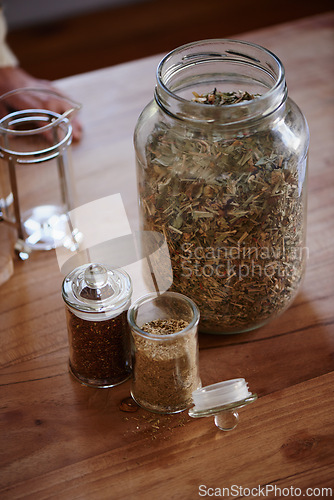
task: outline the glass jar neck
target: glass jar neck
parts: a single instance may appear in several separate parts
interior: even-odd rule
[[[283,65],[275,55],[261,46],[242,41],[218,39],[196,42],[182,46],[169,53],[160,63],[157,70],[157,83],[155,91],[155,99],[160,108],[166,113],[176,118],[193,122],[233,126],[258,118],[262,119],[276,111],[285,101],[287,97],[287,91]],[[247,92],[256,96],[254,99],[223,106],[211,105],[193,101],[195,91],[199,95],[214,91],[214,89],[220,92]]]

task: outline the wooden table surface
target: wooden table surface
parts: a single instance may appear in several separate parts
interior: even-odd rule
[[[108,390],[89,389],[76,382],[68,373],[68,346],[64,307],[60,292],[62,278],[55,252],[36,252],[25,262],[15,261],[15,275],[0,288],[1,432],[0,457],[0,498],[51,499],[189,499],[220,492],[224,498],[249,497],[253,487],[253,498],[267,492],[267,499],[282,496],[293,499],[293,491],[315,498],[334,490],[334,157],[334,13],[319,16],[236,36],[263,45],[277,54],[284,63],[290,95],[305,113],[310,127],[311,141],[309,160],[308,244],[309,256],[305,281],[293,305],[278,319],[259,330],[234,336],[200,335],[200,371],[203,385],[235,377],[244,377],[259,397],[258,401],[240,411],[240,425],[230,433],[219,432],[211,418],[191,419],[186,412],[172,416],[157,416],[140,409],[135,413],[124,413],[119,410],[119,402],[129,395],[130,381]],[[130,223],[135,227],[137,219],[135,166],[132,139],[133,130],[139,113],[152,96],[155,80],[155,70],[161,55],[58,81],[58,86],[84,105],[80,116],[86,131],[81,143],[73,147],[73,159],[79,203],[83,204],[114,193],[121,193]],[[310,488],[318,488],[312,496]]]

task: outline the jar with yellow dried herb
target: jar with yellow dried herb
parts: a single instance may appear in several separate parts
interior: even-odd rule
[[[180,294],[172,292],[165,292],[161,294],[151,293],[137,300],[130,308],[128,312],[128,319],[131,330],[133,357],[133,377],[131,391],[132,396],[139,405],[150,411],[158,413],[176,413],[184,410],[192,405],[192,392],[201,386],[198,362],[198,345],[197,332],[199,317],[198,307],[188,298]]]
[[[91,263],[79,267],[67,275],[63,282],[62,295],[67,307],[66,312],[70,355],[69,364],[72,375],[83,384],[88,386],[104,388],[117,385],[129,378],[131,374],[131,356],[129,328],[126,317],[132,294],[132,286],[130,278],[124,270],[118,269],[112,269],[100,264]]]
[[[309,135],[306,120],[297,105],[288,97],[283,65],[276,56],[264,48],[247,42],[230,40],[205,40],[183,46],[169,53],[159,64],[154,100],[146,107],[138,119],[134,139],[137,161],[137,173],[142,229],[162,233],[168,244],[173,272],[173,290],[187,295],[195,301],[201,312],[200,330],[209,333],[235,333],[254,329],[277,317],[289,306],[296,295],[304,273],[307,251],[305,246],[306,210],[306,178]]]

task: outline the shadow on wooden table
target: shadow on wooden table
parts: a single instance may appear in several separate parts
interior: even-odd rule
[[[200,351],[200,369],[202,377],[202,383],[206,385],[228,379],[242,377],[248,381],[251,390],[261,396],[324,374],[334,369],[334,359],[329,347],[328,336],[331,335],[330,326],[326,326],[325,322],[320,320],[320,316],[313,302],[309,301],[305,293],[301,291],[291,306],[279,317],[261,328],[245,333],[230,335],[210,335],[201,333],[199,337]],[[215,348],[215,356],[210,355],[211,350]],[[263,375],[270,373],[270,377]]]

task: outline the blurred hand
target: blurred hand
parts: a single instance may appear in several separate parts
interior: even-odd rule
[[[56,92],[61,95],[64,95],[59,91],[47,80],[36,79],[19,67],[16,66],[12,67],[0,67],[0,96],[15,89],[28,87],[33,88],[40,88]],[[45,109],[61,114],[65,112],[69,106],[65,99],[63,103],[60,99],[53,98],[51,95],[41,93],[37,95],[29,94],[25,96],[19,93],[11,98],[11,108],[16,109],[34,108]],[[82,136],[82,126],[78,118],[74,117],[71,121],[73,132],[73,141],[79,141]],[[7,115],[10,110],[0,109],[1,116]]]

